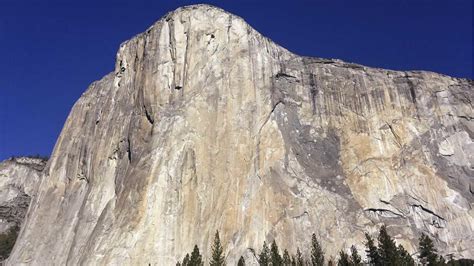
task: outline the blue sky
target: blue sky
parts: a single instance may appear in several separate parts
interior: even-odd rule
[[[181,6],[204,1],[150,1],[121,0],[105,1],[82,1],[54,0],[46,1],[0,0],[0,161],[12,155],[40,154],[49,155],[72,106],[91,82],[98,79],[113,70],[116,51],[120,43],[143,31],[167,12]],[[472,0],[414,0],[306,1],[235,1],[206,1],[240,16],[261,33],[297,54],[327,58],[337,58],[370,66],[399,70],[428,70],[458,77],[473,78],[472,29]]]

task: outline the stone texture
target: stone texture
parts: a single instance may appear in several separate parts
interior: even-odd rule
[[[253,249],[259,250],[264,240],[276,239],[281,248],[307,248],[311,231],[319,236],[328,256],[355,243],[362,243],[363,232],[375,232],[383,222],[397,241],[412,251],[421,232],[428,233],[442,250],[460,257],[474,257],[474,240],[473,119],[473,82],[424,71],[403,72],[372,68],[340,61],[298,56],[277,45],[254,30],[240,18],[215,7],[198,5],[181,8],[168,14],[143,33],[122,44],[117,54],[115,71],[92,84],[73,107],[44,172],[38,193],[33,199],[26,222],[8,264],[66,265],[173,265],[196,243],[207,256],[215,230],[219,228],[229,264],[233,264],[243,253],[250,262]]]
[[[43,159],[24,157],[19,157],[17,158],[11,158],[0,163],[0,233],[4,233],[10,228],[15,226],[19,227],[22,225],[30,203],[31,197],[35,195],[39,186],[40,174],[46,163]]]

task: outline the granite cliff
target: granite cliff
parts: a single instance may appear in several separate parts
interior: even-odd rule
[[[36,194],[39,184],[41,172],[46,164],[46,160],[40,158],[24,157],[20,157],[16,158],[11,158],[0,163],[0,233],[3,233],[12,227],[21,227],[29,206],[31,198]]]
[[[441,250],[459,257],[474,257],[474,142],[473,81],[422,71],[401,72],[367,67],[342,61],[297,56],[259,34],[240,18],[213,6],[197,5],[178,9],[166,15],[147,30],[121,45],[117,54],[115,70],[90,86],[73,107],[42,176],[38,191],[33,198],[25,223],[7,264],[68,265],[172,265],[196,244],[207,254],[215,230],[219,228],[229,264],[235,263],[242,254],[251,262],[253,249],[259,249],[264,240],[276,239],[281,248],[307,247],[308,233],[316,232],[329,255],[362,241],[364,232],[375,232],[383,222],[397,241],[412,251],[421,232],[429,234]]]

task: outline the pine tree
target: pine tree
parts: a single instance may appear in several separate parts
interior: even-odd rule
[[[354,245],[352,246],[351,247],[351,259],[352,265],[356,266],[360,266],[362,265],[362,261],[361,257],[358,253],[357,249]]]
[[[337,265],[340,266],[351,266],[351,261],[350,263],[349,255],[345,252],[342,249],[339,253],[339,259]]]
[[[394,241],[387,232],[386,227],[387,226],[383,225],[380,230],[378,240],[378,252],[380,256],[381,260],[381,262],[385,265],[397,265],[398,261],[399,261],[398,256],[397,249],[396,245]]]
[[[224,252],[223,248],[220,242],[219,232],[217,230],[216,232],[213,245],[212,248],[212,253],[210,262],[210,266],[221,266],[225,265],[225,259],[223,254]]]
[[[189,254],[186,254],[184,258],[183,259],[183,263],[182,261],[181,266],[188,266],[189,264],[190,258]]]
[[[196,244],[191,254],[191,256],[189,260],[189,266],[199,266],[203,265],[202,256],[200,253],[199,249]]]
[[[316,237],[316,236],[313,232],[312,237],[311,246],[311,262],[313,266],[323,266],[324,264],[324,254],[323,252],[320,244]]]
[[[237,266],[245,266],[245,261],[243,257],[244,256],[241,256],[238,262]]]
[[[270,259],[270,251],[265,241],[264,242],[263,247],[258,259],[259,265],[265,266],[269,265]]]
[[[381,261],[379,253],[377,248],[372,237],[366,233],[365,235],[367,242],[365,243],[366,249],[366,254],[370,265],[381,265]]]
[[[432,241],[429,237],[422,233],[421,237],[419,239],[419,256],[420,262],[424,265],[437,265],[438,261],[438,257],[436,248],[434,246]]]
[[[400,243],[397,249],[399,260],[399,264],[402,266],[413,266],[416,264],[411,256]]]
[[[296,265],[299,266],[304,266],[305,264],[304,260],[299,248],[297,248],[296,257]]]
[[[285,249],[283,255],[283,265],[286,266],[291,266],[292,264],[291,258],[287,249]]]
[[[274,239],[271,245],[270,260],[272,264],[272,266],[281,266],[283,265],[283,261],[281,255],[279,254],[279,250],[275,240]]]

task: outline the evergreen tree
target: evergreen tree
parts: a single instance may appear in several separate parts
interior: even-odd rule
[[[264,242],[263,247],[258,259],[259,265],[266,266],[268,266],[270,261],[270,251],[265,241]]]
[[[368,259],[368,263],[371,265],[379,265],[383,264],[381,262],[380,255],[379,255],[377,247],[375,245],[374,241],[372,237],[366,233],[365,235],[367,242],[365,243],[366,249],[366,254]]]
[[[196,244],[191,254],[191,256],[189,260],[189,264],[186,265],[193,266],[199,266],[203,265],[202,255],[200,253],[199,249]]]
[[[352,265],[356,266],[360,266],[362,265],[362,261],[361,257],[358,253],[357,249],[354,245],[352,246],[351,247],[351,259]]]
[[[271,245],[270,260],[272,264],[272,266],[281,266],[283,265],[283,261],[281,255],[279,254],[279,250],[275,240],[274,239]]]
[[[399,260],[398,255],[397,249],[396,245],[394,241],[387,232],[386,227],[387,226],[383,225],[380,230],[378,240],[378,252],[380,256],[381,260],[384,265],[397,265]]]
[[[336,265],[341,266],[351,266],[351,261],[350,263],[349,255],[345,252],[342,249],[339,253],[339,257],[338,264]]]
[[[452,257],[447,264],[447,265],[452,266],[470,266],[474,265],[474,260],[472,259],[462,259],[454,260]]]
[[[316,237],[316,236],[313,232],[311,242],[311,262],[313,266],[323,266],[324,264],[324,254],[323,252],[320,244]]]
[[[188,266],[189,264],[190,258],[189,254],[186,254],[184,258],[183,259],[183,263],[182,261],[181,266]]]
[[[245,261],[243,257],[244,256],[241,256],[238,262],[237,266],[245,266]]]
[[[424,265],[437,265],[438,261],[438,257],[436,248],[435,248],[431,239],[426,235],[422,233],[421,237],[419,239],[419,256],[420,262]]]
[[[416,264],[411,256],[400,243],[397,249],[399,260],[399,265],[404,266],[413,266]]]
[[[223,248],[220,242],[219,232],[217,230],[216,232],[213,245],[212,248],[212,253],[210,262],[210,266],[221,266],[225,265],[225,259],[223,254],[224,252]]]
[[[296,266],[304,266],[305,262],[304,264],[304,260],[299,248],[297,248],[296,257]]]
[[[292,264],[291,258],[287,249],[285,249],[283,255],[283,265],[286,266],[291,266]]]

